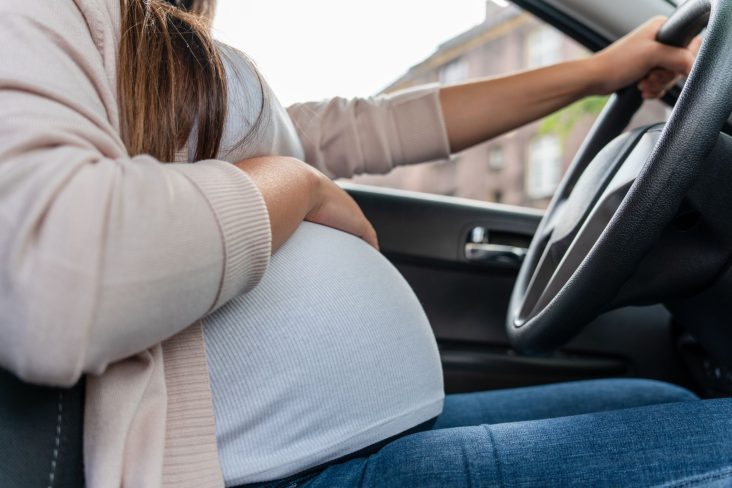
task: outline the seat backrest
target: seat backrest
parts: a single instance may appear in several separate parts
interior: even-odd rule
[[[4,370],[0,370],[0,487],[76,488],[84,486],[82,437],[83,427],[84,381],[69,389],[49,388],[26,384]]]

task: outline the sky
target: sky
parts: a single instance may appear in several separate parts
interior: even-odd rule
[[[281,102],[285,105],[300,101],[320,100],[334,96],[366,96],[376,93],[405,72],[408,68],[429,56],[439,44],[481,22],[484,16],[485,0],[219,0],[214,24],[215,37],[244,51],[253,59]]]

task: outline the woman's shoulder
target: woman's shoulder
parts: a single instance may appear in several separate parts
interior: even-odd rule
[[[227,114],[221,146],[220,159],[233,161],[259,155],[284,155],[302,158],[302,147],[289,117],[252,59],[241,50],[221,42],[216,42],[218,50],[226,74],[227,90]]]
[[[215,43],[225,68],[243,70],[256,75],[256,69],[253,60],[242,51],[237,48],[223,42],[217,40]]]
[[[229,97],[234,106],[251,111],[258,112],[264,102],[267,86],[252,60],[241,50],[221,42],[217,41],[216,45],[226,74]]]

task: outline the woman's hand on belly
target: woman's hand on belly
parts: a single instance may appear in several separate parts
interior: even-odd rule
[[[305,163],[296,159],[287,157],[259,157],[238,162],[234,164],[249,175],[262,194],[269,213],[272,236],[272,252],[276,251],[292,234],[304,220],[334,228],[355,235],[378,250],[378,243],[376,232],[355,201],[344,191],[323,174]]]

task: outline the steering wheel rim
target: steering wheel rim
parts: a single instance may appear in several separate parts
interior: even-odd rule
[[[693,183],[732,109],[732,57],[723,55],[732,50],[732,0],[689,0],[680,6],[659,31],[658,41],[677,46],[686,45],[707,25],[707,33],[694,66],[669,119],[664,127],[632,133],[607,144],[625,129],[633,114],[641,107],[642,99],[635,86],[625,88],[613,96],[580,149],[552,200],[532,242],[517,279],[510,301],[507,319],[507,332],[512,345],[522,353],[539,353],[551,351],[568,341],[601,312],[612,308],[613,300],[622,286],[632,275],[636,266],[674,216],[684,196]],[[595,212],[608,212],[599,205],[620,174],[629,166],[632,178],[619,182],[627,185],[610,214],[590,225]],[[592,239],[581,242],[594,224]],[[554,239],[558,224],[565,232]]]

